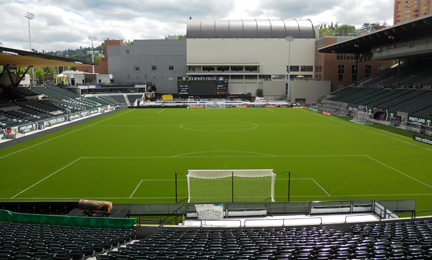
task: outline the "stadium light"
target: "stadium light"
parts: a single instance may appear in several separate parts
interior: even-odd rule
[[[92,44],[92,62],[94,62],[94,52],[93,45],[93,41],[97,40],[97,37],[93,36],[89,36],[88,39],[91,40]],[[94,65],[92,65],[92,73],[94,73]]]
[[[32,13],[28,12],[27,13],[25,16],[28,20],[29,39],[29,46],[30,52],[32,52],[31,43],[31,39],[30,20],[34,19],[35,17],[36,16]],[[31,73],[32,85],[35,86],[34,69],[33,65],[31,68]]]
[[[287,70],[288,74],[287,89],[287,102],[290,102],[290,56],[291,42],[295,40],[294,39],[292,36],[287,36],[285,40],[289,42],[288,55],[288,66]]]

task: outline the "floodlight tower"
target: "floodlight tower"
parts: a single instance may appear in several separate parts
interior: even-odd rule
[[[88,39],[91,40],[92,44],[92,62],[94,62],[94,52],[93,45],[93,41],[97,40],[97,37],[93,36],[89,36]],[[94,65],[92,65],[92,73],[94,73]]]
[[[292,36],[287,36],[286,38],[286,42],[287,40],[289,44],[288,53],[288,66],[287,70],[288,74],[287,91],[287,102],[290,102],[290,56],[291,42],[295,40],[294,39]]]
[[[32,52],[31,43],[31,35],[30,24],[30,20],[34,19],[35,17],[36,16],[32,13],[28,12],[27,13],[25,16],[28,20],[29,39],[29,46],[30,52]],[[34,87],[35,83],[34,72],[34,68],[32,65],[31,69],[31,73],[32,83],[31,83]]]

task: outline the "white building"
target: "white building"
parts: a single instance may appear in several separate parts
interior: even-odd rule
[[[314,72],[316,32],[311,20],[189,20],[187,27],[187,77],[195,78],[215,76],[222,77],[229,82],[229,92],[255,95],[257,88],[263,89],[264,95],[270,99],[286,99],[288,62],[290,62],[290,77],[294,81],[299,75],[302,80],[313,79]],[[322,91],[318,91],[321,96],[329,92],[329,87],[321,86],[322,82],[312,82],[318,84]],[[311,99],[305,96],[297,98]],[[288,42],[287,37],[293,39]],[[296,85],[292,81],[291,87]],[[307,100],[311,102],[316,100]]]

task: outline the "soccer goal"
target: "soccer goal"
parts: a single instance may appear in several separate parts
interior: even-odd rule
[[[205,106],[206,109],[224,109],[226,108],[226,104],[224,103],[206,103]]]
[[[355,111],[354,114],[355,112],[353,119],[350,121],[352,122],[360,124],[368,125],[372,125],[373,123],[373,115],[374,114],[363,111]]]
[[[188,191],[188,202],[255,202],[270,201],[274,202],[274,189],[276,177],[272,169],[254,169],[248,170],[244,169],[238,170],[189,170],[187,175]]]

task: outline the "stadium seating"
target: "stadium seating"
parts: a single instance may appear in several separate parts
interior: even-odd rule
[[[0,259],[68,259],[83,259],[87,257],[95,256],[95,253],[102,253],[127,242],[135,238],[135,231],[131,229],[89,228],[63,226],[41,225],[25,224],[5,222],[0,222]]]
[[[110,97],[118,102],[118,103],[123,104],[127,104],[126,100],[125,99],[124,95],[111,95]]]
[[[111,251],[97,256],[98,260],[111,259],[324,259],[432,259],[432,223],[426,220],[424,221],[370,224],[358,224],[351,227],[351,232],[344,232],[340,230],[331,229],[325,226],[313,227],[297,227],[261,228],[247,229],[243,228],[229,229],[200,229],[178,228],[163,229],[156,233],[145,238],[120,247],[115,251]]]
[[[128,94],[127,97],[131,105],[132,104],[137,100],[135,99],[139,99],[143,97],[142,93],[141,95],[137,94],[132,94],[134,95]]]
[[[122,104],[122,103],[115,99],[111,96],[107,95],[102,95],[104,96],[98,96],[98,98],[103,100],[107,102],[109,102],[115,105],[119,105]]]

